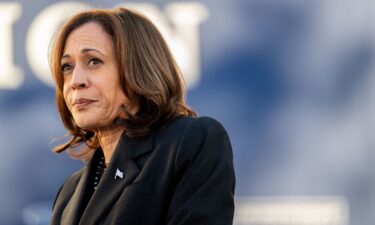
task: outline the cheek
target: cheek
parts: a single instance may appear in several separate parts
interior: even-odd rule
[[[117,77],[112,79],[113,81],[113,83],[107,84],[108,80],[106,81],[106,85],[101,86],[103,87],[101,93],[102,93],[104,98],[107,100],[107,104],[115,105],[118,106],[124,103],[126,98],[124,93],[122,89],[118,79],[116,79]]]
[[[63,93],[62,91],[63,97],[64,99],[67,105],[69,104],[67,104],[68,102],[68,96],[69,94],[67,89],[65,88],[63,88]]]
[[[113,117],[124,116],[124,107],[127,107],[128,101],[126,97],[123,93],[122,90],[120,90],[116,88],[111,92],[106,92],[109,94],[104,98],[106,99],[103,105],[103,109],[104,109],[108,117]]]
[[[121,88],[118,88],[116,92],[115,93],[115,97],[116,95],[115,101],[116,105],[120,106],[122,105],[126,105],[128,104],[128,100],[124,93],[123,92]]]
[[[64,100],[66,106],[72,114],[72,110],[69,103],[70,103],[69,98],[69,97],[71,93],[68,87],[67,89],[65,84],[63,87],[62,94],[62,96]]]

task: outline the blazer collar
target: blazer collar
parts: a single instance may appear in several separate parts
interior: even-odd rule
[[[131,184],[138,175],[140,171],[134,160],[140,156],[152,151],[153,137],[149,136],[146,138],[137,140],[127,137],[124,131],[114,152],[110,163],[99,183],[86,208],[82,213],[83,196],[84,196],[85,189],[88,185],[89,175],[95,171],[93,160],[91,160],[83,173],[76,190],[69,204],[72,204],[66,209],[68,210],[66,219],[67,219],[66,223],[61,224],[94,224],[111,209],[112,206],[127,185]],[[123,172],[123,179],[119,176]]]
[[[89,175],[95,171],[95,162],[94,158],[98,157],[98,151],[96,151],[93,156],[92,160],[88,163],[84,170],[73,194],[70,200],[64,210],[63,213],[61,220],[61,224],[70,224],[74,225],[79,223],[81,215],[82,215],[84,208],[84,197],[87,192],[88,192],[87,188],[89,188]]]

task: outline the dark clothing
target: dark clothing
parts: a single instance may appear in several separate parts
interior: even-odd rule
[[[88,187],[91,190],[90,175],[94,170],[97,152],[88,165],[68,178],[61,188],[56,198],[50,225],[91,225],[96,224],[107,225],[232,225],[234,210],[234,198],[235,178],[231,145],[226,132],[220,123],[213,119],[206,117],[198,118],[178,117],[166,127],[141,140],[131,139],[124,134],[120,139],[108,167],[103,175],[97,188],[85,206],[84,202],[88,195]]]

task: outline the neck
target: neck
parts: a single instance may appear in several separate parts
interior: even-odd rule
[[[98,137],[101,148],[102,148],[105,160],[105,163],[109,163],[111,159],[112,155],[124,129],[123,127],[117,127],[113,128],[99,129],[96,133]]]

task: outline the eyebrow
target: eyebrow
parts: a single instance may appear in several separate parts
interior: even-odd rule
[[[81,53],[86,53],[92,51],[94,51],[102,55],[103,56],[105,56],[102,52],[96,49],[92,48],[85,48],[81,50]],[[61,59],[68,58],[71,56],[68,54],[64,54],[61,58]]]

